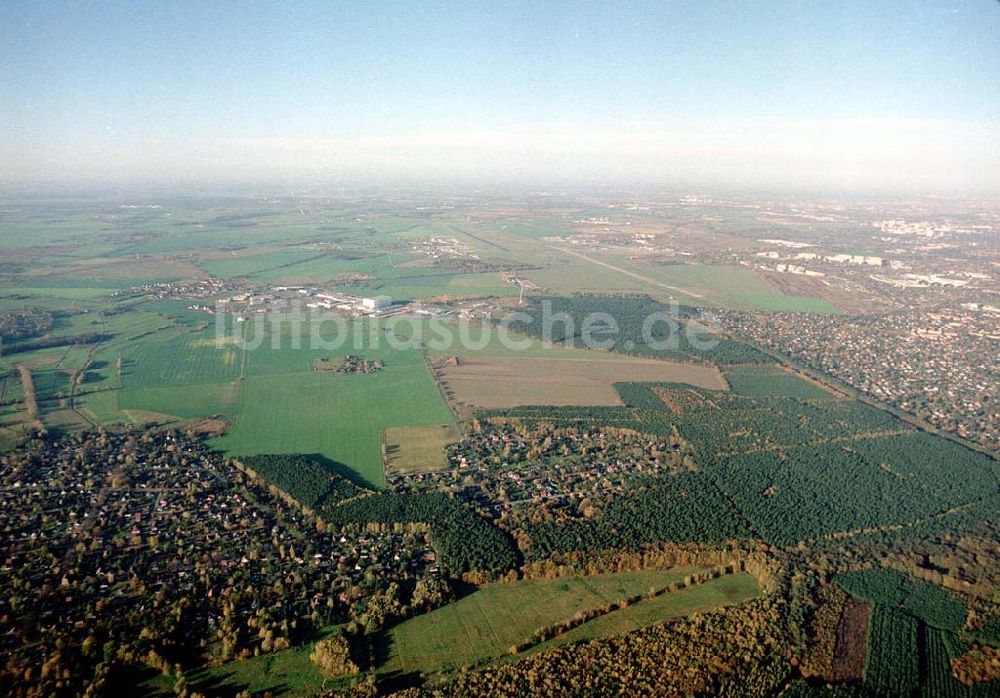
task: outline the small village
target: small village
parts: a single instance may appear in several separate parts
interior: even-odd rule
[[[623,492],[636,480],[666,475],[694,466],[689,451],[679,437],[668,442],[626,430],[597,429],[588,431],[573,428],[557,429],[540,425],[530,429],[487,420],[479,422],[476,431],[448,449],[449,470],[389,476],[389,484],[394,490],[407,492],[446,491],[454,492],[463,499],[499,515],[549,502],[572,501]]]
[[[86,652],[97,643],[123,661],[144,660],[152,647],[179,641],[192,653],[224,659],[246,657],[287,648],[314,628],[353,620],[372,631],[387,620],[383,612],[370,607],[371,599],[394,589],[393,613],[404,613],[407,594],[419,580],[434,577],[439,569],[425,532],[357,529],[332,530],[306,517],[297,508],[272,495],[266,485],[248,479],[196,440],[171,431],[86,433],[56,442],[39,442],[27,453],[4,457],[4,475],[0,487],[0,526],[5,532],[0,557],[0,579],[8,593],[0,607],[0,627],[11,661],[72,672],[78,661],[74,652]],[[423,585],[442,586],[438,579]],[[105,611],[94,618],[93,608]]]

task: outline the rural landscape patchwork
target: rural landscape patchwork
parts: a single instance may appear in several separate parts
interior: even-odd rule
[[[660,695],[757,691],[951,695],[994,695],[1000,624],[998,351],[995,277],[1000,249],[995,210],[967,206],[899,223],[901,204],[832,205],[681,196],[634,199],[537,193],[518,199],[404,191],[330,195],[101,198],[6,197],[0,211],[3,269],[3,600],[6,691],[66,693],[137,685],[150,694],[311,694],[342,690],[440,694],[531,693],[564,685],[601,695],[637,685]],[[925,351],[947,359],[947,369],[928,382]]]
[[[996,0],[783,0],[291,2],[0,1],[0,698],[986,698],[1000,695],[1000,26]]]

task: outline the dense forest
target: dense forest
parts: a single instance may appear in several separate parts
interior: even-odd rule
[[[872,603],[896,609],[939,629],[958,632],[966,623],[966,606],[953,594],[939,586],[931,584],[890,569],[874,569],[860,572],[836,575],[833,581],[852,595]]]
[[[655,523],[667,498],[629,493],[614,499],[598,518],[536,525],[529,530],[539,556],[550,550],[638,544],[630,519],[667,540],[715,540],[743,533],[783,547],[845,533],[915,537],[949,526],[969,525],[998,507],[1000,465],[995,460],[947,440],[916,430],[887,413],[855,400],[738,395],[731,392],[703,390],[676,383],[617,383],[625,407],[530,407],[478,412],[480,420],[515,421],[530,429],[542,425],[579,429],[620,428],[663,437],[678,435],[688,444],[699,472],[686,477],[685,484],[701,481],[697,527],[687,528],[684,517],[671,514],[671,525]]]
[[[575,550],[636,549],[663,541],[721,543],[727,540],[749,537],[749,532],[741,522],[739,515],[727,503],[721,492],[705,477],[696,473],[684,473],[657,480],[652,480],[611,500],[595,518],[572,519],[525,525],[525,531],[531,541],[530,560],[546,559],[554,552],[567,553]]]
[[[365,491],[321,463],[302,454],[263,454],[244,457],[240,459],[244,466],[271,483],[309,509],[314,509],[321,505],[342,501]]]

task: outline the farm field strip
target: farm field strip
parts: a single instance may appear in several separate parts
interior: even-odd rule
[[[662,587],[705,568],[684,567],[660,571],[653,570],[587,577],[547,580],[531,580],[486,586],[451,604],[404,622],[389,632],[390,656],[380,671],[434,671],[504,655],[510,647],[527,639],[540,627],[570,619],[577,611],[593,608],[647,591],[651,586]],[[489,620],[503,618],[504,622],[490,624]]]
[[[389,631],[390,655],[380,672],[437,671],[493,659],[509,660],[509,648],[526,640],[539,628],[568,620],[578,611],[591,609],[677,581],[700,568],[688,567],[662,571],[627,572],[613,575],[512,583],[500,585],[525,588],[506,590],[491,597],[483,593],[493,587],[484,587],[470,596],[423,616],[418,616]],[[523,657],[566,643],[624,634],[659,622],[746,601],[761,594],[756,579],[745,573],[724,576],[690,587],[660,595],[596,617],[551,640],[534,645],[516,657]]]
[[[694,613],[705,612],[740,603],[758,597],[762,592],[756,580],[750,574],[740,573],[733,575],[726,575],[678,591],[666,593],[651,599],[645,599],[629,606],[598,617],[575,628],[554,639],[532,648],[521,657],[564,644],[601,638],[624,635],[659,622],[688,616]]]
[[[656,381],[683,382],[705,388],[726,389],[725,381],[716,367],[626,357],[616,360],[603,358],[594,361],[572,358],[544,358],[470,357],[462,359],[457,365],[443,365],[438,370],[447,389],[457,402],[484,408],[503,408],[527,405],[578,406],[623,405],[621,399],[613,384],[620,381],[652,382]]]
[[[388,427],[383,430],[383,441],[385,448],[385,464],[386,472],[399,472],[403,473],[439,470],[449,467],[444,451],[446,446],[458,440],[459,435],[453,424],[437,425]]]

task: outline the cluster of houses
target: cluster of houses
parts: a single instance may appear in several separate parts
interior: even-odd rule
[[[665,441],[658,437],[617,429],[557,429],[541,426],[530,430],[488,421],[479,423],[479,430],[449,448],[448,459],[451,467],[444,471],[386,474],[389,483],[395,491],[450,491],[478,506],[502,512],[551,500],[576,499],[624,491],[630,482],[638,478],[659,477],[685,467],[685,447],[679,440]]]
[[[1000,333],[996,314],[984,309],[993,305],[973,302],[934,311],[916,310],[900,313],[855,317],[840,315],[813,315],[804,323],[800,315],[780,313],[727,313],[720,316],[725,328],[815,367],[880,400],[921,417],[940,428],[974,440],[993,449],[1000,449],[1000,408],[994,398],[1000,375],[996,357],[1000,351]]]
[[[407,246],[410,251],[428,255],[431,259],[452,258],[463,258],[473,260],[479,260],[480,256],[475,254],[472,248],[453,237],[434,236],[425,238],[421,237],[415,238],[408,242]]]
[[[151,283],[134,286],[126,290],[120,290],[112,293],[112,297],[141,295],[151,300],[180,299],[210,299],[242,290],[242,286],[231,281],[212,278],[207,278],[198,281],[190,282],[177,282]]]
[[[356,614],[353,605],[395,582],[404,586],[436,572],[438,564],[425,532],[317,529],[316,523],[244,476],[198,442],[173,432],[91,432],[48,443],[37,442],[30,451],[4,456],[0,489],[0,578],[8,592],[0,629],[6,653],[27,666],[38,666],[50,659],[46,653],[59,645],[78,647],[91,636],[100,644],[110,637],[144,646],[159,637],[185,635],[195,646],[224,626],[238,643],[257,650],[256,624],[263,608],[275,618],[275,628],[304,628],[346,621]]]

